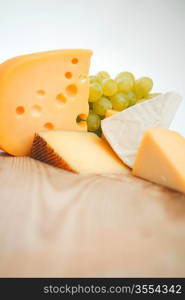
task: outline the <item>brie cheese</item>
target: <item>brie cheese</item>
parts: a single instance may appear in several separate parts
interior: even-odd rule
[[[113,149],[123,162],[127,165],[132,168],[133,167],[136,155],[139,145],[146,130],[150,128],[169,128],[170,125],[180,104],[182,97],[174,92],[170,92],[163,94],[159,95],[153,98],[137,104],[126,109],[110,117],[103,120],[101,124],[103,133],[105,137]]]

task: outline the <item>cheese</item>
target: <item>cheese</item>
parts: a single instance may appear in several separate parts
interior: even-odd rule
[[[87,117],[88,111],[88,102],[89,86],[87,77],[89,68],[90,58],[92,52],[89,50],[74,50],[58,50],[22,56],[14,58],[0,65],[0,144],[2,149],[13,155],[20,156],[29,155],[35,132],[42,130],[61,129],[86,131],[87,127],[84,124],[75,122],[78,115]]]
[[[173,119],[177,109],[181,101],[181,97],[177,94],[173,92],[168,92],[168,93],[161,95],[149,100],[144,101],[118,113],[109,118],[102,120],[102,129],[105,136],[108,141],[113,149],[117,154],[128,166],[132,168],[134,164],[134,162],[139,145],[146,130],[150,128],[160,127],[161,128],[168,128],[170,125]]]
[[[118,111],[111,109],[109,110],[107,110],[105,114],[106,119],[108,117],[114,116],[113,115],[117,113],[118,113]]]
[[[133,174],[148,180],[162,185],[181,192],[185,193],[185,139],[179,134],[173,131],[168,130],[164,129],[156,129],[149,129],[145,134],[142,141],[137,154],[133,170]]]
[[[57,167],[65,169],[72,172],[79,173],[127,173],[130,171],[128,169],[114,153],[112,150],[103,140],[93,133],[86,132],[72,131],[57,131],[46,131],[40,132],[35,136],[31,153],[32,157],[41,161],[48,163]]]

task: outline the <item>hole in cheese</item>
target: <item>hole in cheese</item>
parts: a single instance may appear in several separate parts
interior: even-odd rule
[[[19,106],[16,108],[16,112],[19,116],[20,115],[24,114],[25,110],[23,106]]]
[[[70,72],[66,72],[65,75],[66,78],[68,79],[72,78],[72,73]]]
[[[56,100],[58,104],[63,105],[67,102],[67,99],[63,93],[61,93],[56,96]]]
[[[85,114],[79,114],[76,119],[76,123],[77,123],[79,127],[86,129],[87,129],[87,121],[86,121],[88,116]]]
[[[87,128],[87,122],[82,120],[77,123],[79,127],[80,126],[82,128]]]
[[[88,115],[87,117],[87,115],[82,113],[83,114],[79,114],[76,119],[76,122],[79,123],[81,121],[83,121],[87,120]]]
[[[40,116],[42,111],[42,107],[39,105],[34,105],[31,110],[31,114],[35,117]]]
[[[54,129],[54,125],[52,123],[48,122],[44,124],[45,129],[50,130]]]
[[[73,63],[71,64],[77,64],[78,63],[78,59],[77,58],[73,58],[71,62]]]
[[[66,87],[66,91],[69,96],[75,96],[77,93],[77,86],[73,84],[70,85]]]
[[[37,89],[37,94],[41,96],[44,96],[45,95],[45,91],[42,89],[38,90]]]

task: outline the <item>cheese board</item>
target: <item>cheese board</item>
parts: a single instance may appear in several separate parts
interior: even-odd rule
[[[151,183],[127,174],[82,175],[74,174],[27,157],[13,157],[3,154],[0,157],[0,277],[148,277],[185,277],[185,260],[184,256],[185,250],[185,195]]]

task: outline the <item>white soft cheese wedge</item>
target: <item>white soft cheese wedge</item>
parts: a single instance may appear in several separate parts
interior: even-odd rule
[[[107,118],[102,121],[102,127],[103,133],[105,137],[113,149],[122,160],[125,164],[132,168],[134,164],[135,159],[138,148],[146,130],[150,128],[169,128],[170,125],[180,104],[182,97],[174,92],[170,92],[163,94],[130,107],[116,114],[111,117]]]

